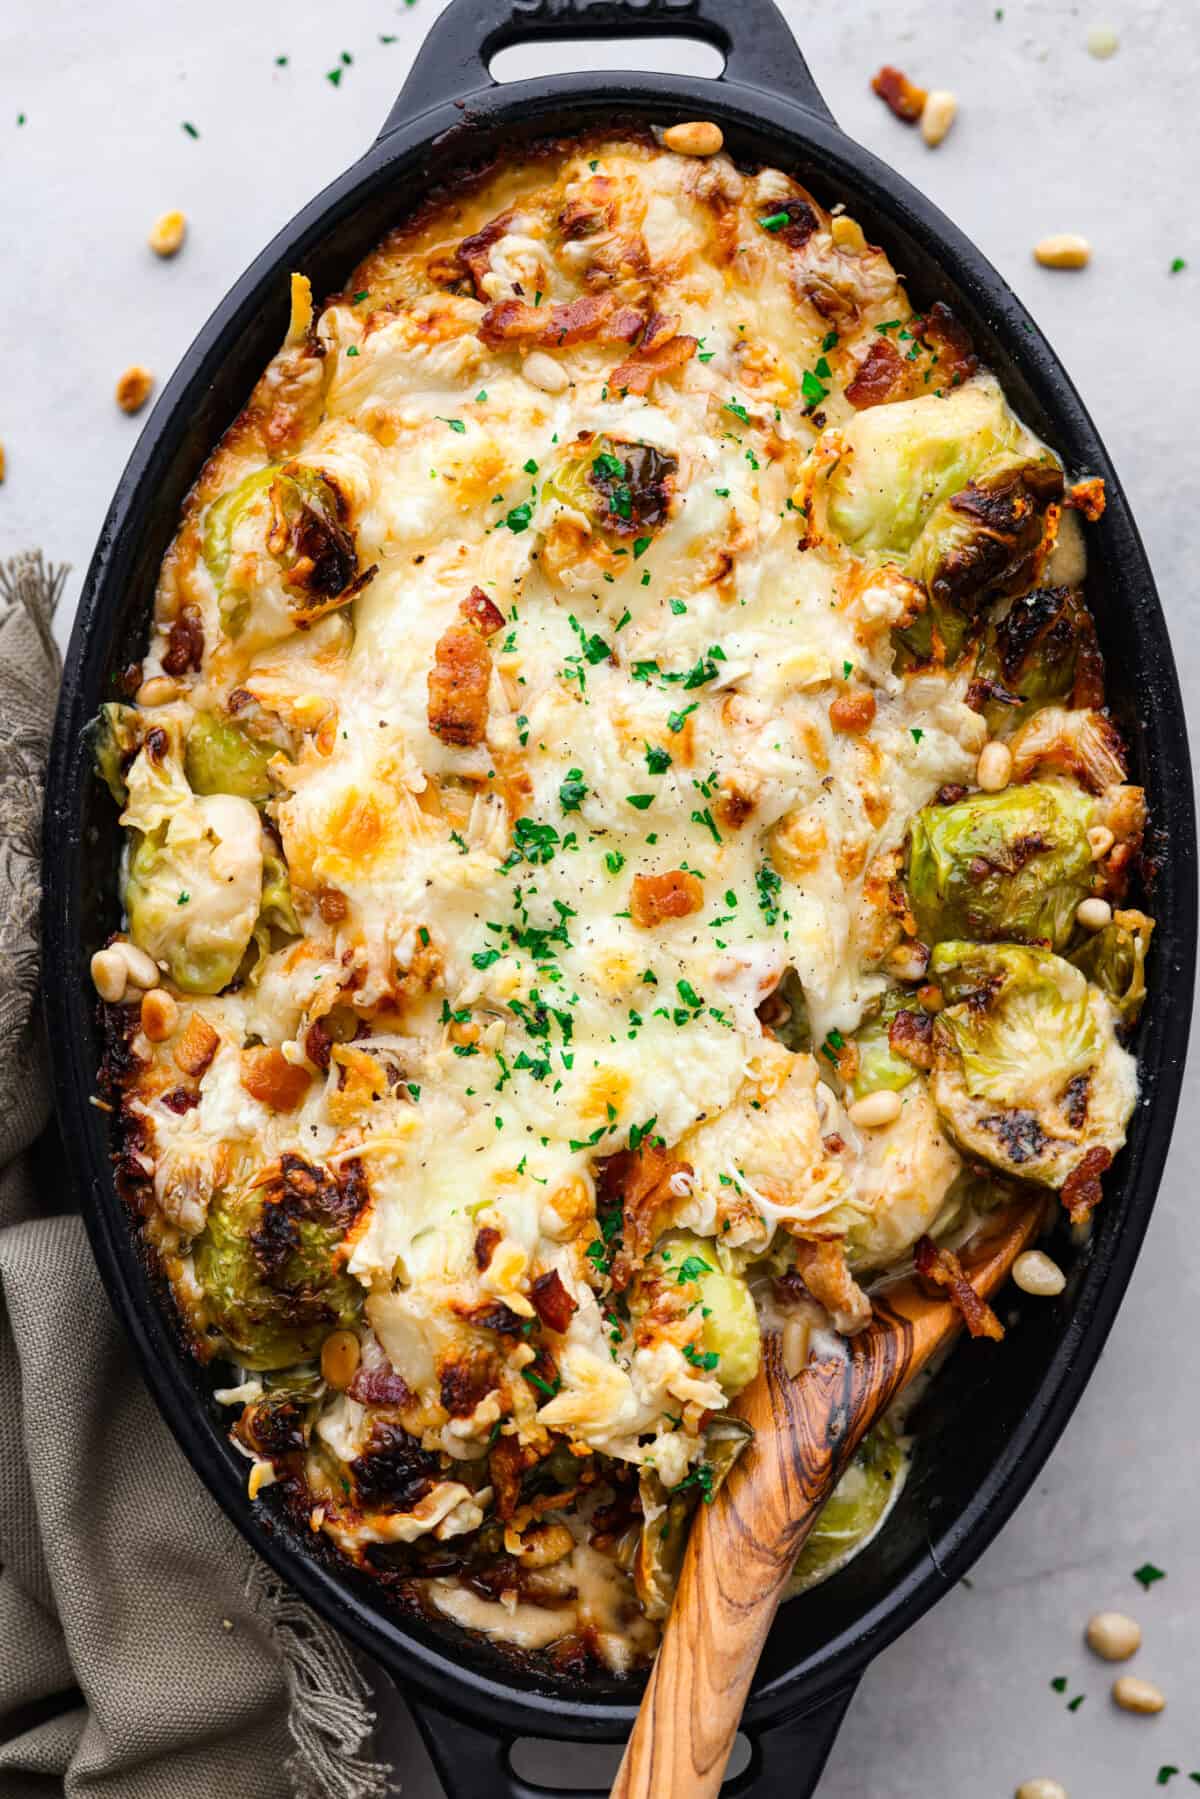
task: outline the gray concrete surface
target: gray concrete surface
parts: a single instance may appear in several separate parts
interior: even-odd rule
[[[384,117],[439,0],[341,0],[337,8],[212,0],[188,9],[157,0],[6,0],[0,23],[0,240],[4,265],[0,429],[9,469],[0,494],[0,554],[34,544],[75,567],[66,595],[73,606],[104,509],[139,427],[113,407],[112,384],[127,362],[145,361],[163,380],[228,285],[278,225],[362,150]],[[1191,1],[1097,0],[1097,7],[1017,0],[826,8],[785,0],[785,8],[838,120],[932,194],[976,239],[1031,306],[1080,386],[1129,489],[1157,574],[1189,694],[1200,676],[1200,614],[1194,574],[1198,473],[1196,321],[1200,306],[1198,15]],[[1062,1443],[1017,1516],[962,1587],[876,1662],[861,1686],[821,1787],[821,1799],[999,1799],[1032,1775],[1056,1775],[1074,1799],[1128,1799],[1157,1790],[1160,1767],[1181,1799],[1200,1763],[1200,1574],[1195,1327],[1200,1291],[1196,1206],[1200,1095],[1192,1076],[1152,1231],[1106,1354]],[[1143,1621],[1146,1641],[1135,1668],[1163,1685],[1171,1704],[1157,1720],[1119,1714],[1107,1699],[1108,1675],[1080,1643],[1083,1620],[1097,1606],[1127,1607]],[[959,95],[962,113],[948,142],[932,154],[867,92],[868,75],[885,58]],[[409,1725],[396,1713],[384,1721],[402,1792],[431,1799],[439,1791]],[[1084,275],[1049,274],[1031,263],[1031,243],[1055,230],[1084,231],[1096,246]],[[192,221],[185,253],[162,264],[144,246],[150,220],[177,205]],[[522,67],[640,63],[643,49],[558,48]],[[1107,20],[1121,34],[1118,54],[1104,63],[1086,53],[1088,27]],[[1150,1558],[1169,1576],[1144,1595],[1131,1571]],[[1060,1674],[1088,1698],[1073,1714],[1049,1685]],[[706,66],[675,45],[658,66]],[[337,88],[324,78],[345,51],[352,57]]]

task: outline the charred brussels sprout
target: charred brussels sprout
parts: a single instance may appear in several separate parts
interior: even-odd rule
[[[575,446],[547,477],[543,490],[544,498],[554,499],[586,515],[594,525],[619,538],[636,537],[659,529],[668,519],[677,459],[649,445],[599,437],[584,446]]]
[[[883,1422],[867,1435],[823,1509],[795,1565],[790,1591],[795,1592],[809,1588],[829,1576],[872,1537],[883,1522],[903,1483],[904,1451],[891,1426]]]
[[[135,708],[116,702],[103,704],[92,728],[92,753],[96,771],[104,781],[117,805],[123,808],[128,798],[126,771],[140,747],[142,732],[142,716]]]
[[[906,878],[910,900],[923,939],[930,944],[948,938],[1042,942],[1063,948],[1073,933],[1075,908],[1091,891],[1092,855],[1086,832],[1095,806],[1091,798],[1067,783],[1045,782],[1009,787],[998,793],[976,793],[951,805],[925,807],[912,821]]]
[[[1066,586],[1041,588],[1013,601],[1000,618],[990,625],[969,696],[995,732],[1008,722],[1021,723],[1036,708],[1070,698],[1071,704],[1085,707],[1101,703],[1103,692],[1103,668],[1093,621],[1080,595]]]
[[[689,1303],[698,1298],[703,1318],[700,1339],[700,1358],[717,1357],[710,1369],[730,1398],[740,1391],[756,1374],[760,1355],[760,1330],[754,1302],[744,1278],[724,1268],[714,1242],[686,1233],[673,1235],[658,1246],[654,1259],[661,1265],[660,1278],[669,1290],[676,1289]]]
[[[930,970],[949,1003],[935,1020],[933,1096],[944,1125],[964,1152],[1011,1176],[1060,1188],[1089,1152],[1105,1150],[1107,1161],[1121,1144],[1136,1096],[1135,1064],[1117,1043],[1113,1005],[1072,964],[1047,951],[1013,944],[979,945],[950,941],[935,948]]]
[[[1123,1026],[1128,1027],[1136,1023],[1145,999],[1145,961],[1155,922],[1138,910],[1123,910],[1115,913],[1110,924],[1090,937],[1069,959],[1088,979],[1106,994],[1119,1014]]]
[[[853,1080],[847,1084],[848,1099],[853,1101],[880,1089],[902,1090],[916,1077],[916,1069],[912,1063],[897,1055],[890,1047],[889,1035],[891,1024],[897,1013],[912,1004],[911,996],[901,991],[892,991],[884,995],[876,1014],[855,1032],[854,1040],[858,1053],[858,1065]]]
[[[653,1468],[642,1468],[639,1485],[644,1522],[633,1567],[636,1591],[647,1616],[655,1621],[665,1618],[672,1602],[693,1517],[699,1504],[712,1502],[736,1460],[752,1439],[753,1429],[739,1418],[717,1415],[706,1430],[704,1456],[675,1487],[667,1490]]]
[[[258,1185],[219,1194],[210,1209],[206,1227],[194,1246],[195,1273],[204,1293],[208,1321],[216,1326],[233,1356],[246,1368],[263,1370],[285,1368],[316,1354],[329,1331],[354,1324],[364,1297],[360,1285],[344,1272],[344,1243],[360,1204],[354,1185],[343,1188],[323,1169],[309,1164],[297,1155],[286,1154],[272,1178]]]
[[[357,577],[357,549],[336,487],[319,472],[294,463],[282,468],[271,465],[250,475],[210,505],[204,526],[203,557],[218,591],[222,621],[227,632],[236,638],[245,629],[253,602],[252,582],[248,587],[237,572],[235,536],[245,522],[254,517],[253,548],[264,550],[281,572],[292,623],[304,627],[353,597],[364,581]]]
[[[231,794],[260,805],[270,798],[273,788],[267,769],[274,747],[256,742],[236,723],[210,711],[197,714],[186,738],[184,768],[190,786],[196,794]]]

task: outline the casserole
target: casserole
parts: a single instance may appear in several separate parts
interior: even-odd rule
[[[664,123],[691,113],[719,120],[734,151],[792,168],[818,191],[847,201],[929,299],[944,292],[966,319],[1023,416],[1075,466],[1105,476],[1110,496],[1090,598],[1112,673],[1111,696],[1166,839],[1153,904],[1160,926],[1149,980],[1160,996],[1139,1042],[1144,1106],[1113,1177],[1098,1233],[1063,1302],[1014,1334],[1002,1368],[976,1361],[970,1370],[976,1404],[982,1383],[1007,1445],[958,1435],[953,1472],[926,1453],[887,1535],[809,1604],[805,1634],[824,1643],[797,1665],[789,1665],[786,1614],[770,1640],[747,1726],[783,1719],[831,1692],[844,1702],[846,1681],[869,1652],[913,1617],[989,1538],[1053,1441],[1106,1330],[1145,1219],[1174,1104],[1192,962],[1191,815],[1174,678],[1145,563],[1102,452],[1061,373],[999,281],[937,216],[850,146],[825,121],[779,18],[766,6],[737,12],[750,50],[733,47],[722,84],[630,77],[598,85],[581,77],[492,91],[447,49],[477,31],[488,53],[518,35],[559,30],[572,21],[523,6],[515,15],[459,4],[439,23],[378,146],[271,247],[206,331],[164,398],[124,480],[88,583],[61,711],[48,801],[47,966],[57,974],[49,998],[68,1140],[79,1147],[101,1262],[133,1329],[166,1412],[210,1484],[271,1560],[387,1664],[443,1700],[507,1729],[618,1737],[632,1715],[626,1690],[599,1682],[574,1695],[547,1682],[522,1683],[482,1647],[382,1615],[370,1592],[295,1561],[281,1516],[270,1531],[246,1516],[240,1480],[209,1407],[198,1417],[202,1379],[171,1346],[111,1197],[100,1121],[85,1106],[95,1060],[75,972],[114,922],[110,820],[89,786],[80,729],[108,693],[103,680],[140,642],[151,581],[183,492],[283,330],[273,311],[288,268],[300,266],[327,292],[395,216],[395,179],[418,167],[431,141],[448,175],[518,129],[532,137],[623,116]],[[685,26],[726,46],[727,30],[714,10],[677,5],[586,9],[586,23]],[[960,1366],[930,1401],[948,1436],[967,1387]],[[456,1727],[440,1759],[501,1753]],[[789,54],[810,103],[798,108],[774,91]],[[464,1790],[497,1790],[502,1773],[461,1766]],[[933,1494],[946,1510],[930,1555],[920,1541]],[[1152,687],[1157,700],[1152,719],[1138,719],[1131,696]],[[828,1736],[804,1729],[815,1770]],[[790,1729],[788,1784],[794,1789],[800,1750]],[[471,104],[455,106],[445,83],[462,81]],[[409,126],[402,115],[428,99],[429,107]],[[83,902],[83,842],[92,878]]]

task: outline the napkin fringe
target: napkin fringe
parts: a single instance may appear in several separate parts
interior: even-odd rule
[[[246,1597],[269,1632],[281,1662],[288,1690],[288,1725],[297,1749],[285,1765],[297,1799],[387,1799],[391,1766],[366,1759],[358,1753],[369,1742],[376,1722],[368,1703],[369,1688],[343,1640],[255,1556],[246,1581]]]

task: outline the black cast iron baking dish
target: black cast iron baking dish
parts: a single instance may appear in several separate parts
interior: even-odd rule
[[[1192,991],[1196,926],[1194,821],[1185,724],[1169,643],[1149,567],[1122,491],[1088,416],[1054,354],[999,275],[934,206],[837,129],[773,0],[455,0],[436,22],[382,133],[363,158],[296,217],[252,265],[193,344],[159,401],[120,483],[93,560],[72,640],[51,759],[45,825],[45,997],[61,1124],[99,1267],[163,1412],[201,1478],[265,1560],[404,1685],[448,1789],[462,1799],[535,1794],[510,1768],[509,1748],[522,1734],[615,1742],[629,1730],[638,1692],[607,1676],[583,1683],[534,1675],[454,1629],[391,1611],[374,1585],[341,1565],[318,1560],[268,1496],[252,1508],[206,1374],[179,1344],[113,1188],[104,1116],[88,1103],[99,1058],[87,959],[116,923],[118,833],[110,800],[92,774],[84,730],[122,667],[140,654],[157,571],[186,491],[284,335],[290,270],[307,272],[317,295],[337,289],[354,263],[430,189],[499,148],[607,122],[715,118],[737,158],[791,169],[829,203],[841,198],[907,275],[918,304],[943,297],[965,321],[1023,417],[1061,452],[1071,471],[1104,476],[1109,507],[1090,535],[1089,597],[1108,662],[1111,700],[1152,803],[1155,933],[1148,1004],[1138,1043],[1143,1096],[1088,1247],[1073,1257],[1068,1288],[1057,1302],[1035,1301],[1003,1346],[968,1344],[952,1360],[929,1395],[911,1478],[885,1531],[847,1568],[778,1617],[744,1717],[752,1759],[727,1791],[801,1798],[812,1791],[856,1682],[868,1661],[955,1583],[1011,1514],[1054,1445],[1097,1360],[1136,1259],[1163,1165],[1181,1080]],[[523,40],[653,34],[698,36],[727,56],[721,79],[589,71],[496,86],[487,67],[497,49]]]

